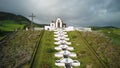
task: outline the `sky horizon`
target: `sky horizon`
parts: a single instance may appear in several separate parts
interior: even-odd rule
[[[57,17],[60,17],[66,24],[76,26],[113,26],[120,27],[120,0],[70,0],[72,1],[68,0],[0,0],[0,11],[13,13],[18,15],[22,15],[28,18],[28,19],[32,19],[28,16],[31,15],[33,13],[36,17],[35,16],[34,21],[35,23],[44,24],[49,24],[52,20],[56,20]]]

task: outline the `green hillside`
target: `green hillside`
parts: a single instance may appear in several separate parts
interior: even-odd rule
[[[110,38],[112,42],[116,45],[120,45],[120,28],[109,26],[107,27],[93,27],[93,30],[102,32],[103,33]]]
[[[0,12],[0,31],[13,31],[17,29],[24,29],[22,28],[26,27],[30,28],[31,21],[25,17],[21,15],[17,15],[12,13],[2,12]],[[32,22],[33,27],[45,27],[43,26],[48,24],[39,24]]]
[[[24,27],[28,27],[30,25],[30,21],[26,18],[20,15],[16,15],[11,13],[1,12],[0,13],[0,31],[13,31],[17,29],[23,29]]]
[[[26,25],[24,24],[19,24],[15,22],[17,21],[11,20],[3,20],[5,21],[0,21],[1,22],[3,23],[0,23],[0,30],[3,31],[13,31],[19,28],[20,29],[21,29]]]
[[[4,38],[4,36],[8,34],[17,30],[21,30],[27,28],[25,27],[30,28],[31,24],[31,21],[25,17],[20,15],[17,15],[12,13],[4,12],[0,12],[0,39]],[[37,24],[33,22],[32,26],[35,27],[45,27],[43,26],[47,24]]]

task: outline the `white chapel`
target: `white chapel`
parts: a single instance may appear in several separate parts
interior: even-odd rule
[[[54,30],[58,28],[65,28],[66,26],[66,24],[59,18],[55,19],[57,20],[51,22],[50,25],[51,26],[45,26],[45,30]]]
[[[81,31],[92,31],[91,28],[83,27],[79,27],[67,26],[66,25],[60,18],[55,19],[57,20],[51,22],[49,26],[45,26],[44,29],[46,30],[53,31],[57,29],[61,29],[61,28],[65,30],[66,31],[72,31],[76,30]]]

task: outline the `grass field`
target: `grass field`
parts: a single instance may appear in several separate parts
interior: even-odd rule
[[[55,63],[54,60],[55,62],[54,54],[55,52],[54,47],[54,43],[53,45],[54,41],[53,38],[54,40],[53,32],[45,31],[41,41],[40,40],[40,44],[38,48],[37,53],[35,56],[34,62],[32,66],[32,68],[57,68],[55,67]]]
[[[100,28],[95,31],[99,31],[103,33],[110,38],[115,45],[119,45],[120,47],[120,28]]]
[[[0,61],[1,59],[0,64],[0,68],[15,68],[23,66],[25,64],[29,63],[30,60],[34,50],[36,43],[37,42],[40,35],[41,31],[20,31],[16,32],[10,35],[0,42]]]
[[[107,68],[107,66],[104,62],[103,59],[104,61],[104,57],[101,58],[102,53],[101,55],[101,53],[98,54],[94,54],[92,50],[91,52],[91,49],[93,47],[95,50],[98,46],[94,44],[92,47],[90,45],[86,43],[86,41],[84,39],[84,35],[88,34],[87,33],[75,31],[70,31],[72,32],[68,32],[69,37],[71,42],[72,42],[72,45],[69,46],[73,46],[75,48],[74,52],[77,53],[77,58],[72,58],[75,60],[79,60],[81,64],[81,66],[79,67],[73,67],[76,68],[84,68],[88,67],[97,68],[105,68],[103,67]],[[55,58],[54,55],[55,51],[56,52],[54,49],[55,44],[54,46],[53,42],[54,43],[53,37],[54,39],[53,34],[53,32],[45,31],[44,35],[43,36],[41,42],[40,40],[40,45],[39,45],[37,53],[35,57],[34,62],[32,66],[32,68],[62,68],[64,67],[59,67],[55,66],[55,60],[59,58]],[[91,42],[90,40],[94,41],[92,40],[96,38],[91,35],[97,36],[95,35],[99,35],[100,34],[93,35],[95,34],[90,34],[90,36],[86,36],[89,38],[87,38],[87,42],[89,43]],[[103,41],[107,39],[103,38]],[[101,43],[103,42],[99,41],[97,41]],[[89,49],[89,47],[87,46],[90,46],[90,47]],[[96,51],[94,52],[96,53]],[[96,56],[97,55],[97,58]]]
[[[16,67],[26,68],[30,68],[31,57],[32,57],[35,47],[39,41],[39,44],[36,52],[35,57],[31,66],[31,68],[64,68],[55,66],[55,61],[56,59],[59,60],[60,58],[55,58],[54,54],[57,52],[54,48],[57,45],[54,45],[54,33],[49,31],[44,31],[44,33],[40,40],[39,40],[41,33],[41,31],[19,31],[10,35],[0,43],[0,58],[1,62],[0,63],[0,67],[5,67],[9,68]],[[115,41],[114,43],[113,40],[116,41],[118,41],[118,45],[120,44],[119,39],[120,32],[119,29],[109,29],[111,30],[103,29],[105,30],[101,29],[103,30],[99,30],[91,32],[86,32],[72,31],[68,32],[69,38],[70,38],[70,42],[72,42],[72,45],[69,45],[75,48],[74,52],[77,54],[77,58],[72,58],[75,60],[81,61],[79,62],[81,63],[80,67],[73,67],[76,68],[84,68],[88,67],[95,68],[119,68],[120,66],[120,60],[119,56],[120,50],[120,46],[115,46],[117,45]]]
[[[14,31],[19,28],[20,29],[21,29],[25,26],[22,24],[22,25],[15,22],[15,21],[10,20],[6,20],[4,21],[0,21],[0,30],[3,31]]]
[[[120,45],[119,47],[120,41],[118,40],[120,40],[119,36],[120,37],[118,34],[114,33],[114,31],[118,31],[116,32],[119,33],[119,31],[115,29],[112,28],[112,30],[110,29],[104,29],[96,31],[90,32],[83,32],[81,33],[84,38],[88,43],[91,49],[92,48],[94,50],[103,63],[109,68],[119,68],[120,67],[119,62],[120,64],[120,57],[119,59],[120,54],[119,56],[120,50]],[[119,46],[116,46],[117,45]]]
[[[80,67],[74,67],[77,68],[86,68],[87,66],[91,66],[93,68],[103,68],[102,64],[99,62],[95,55],[91,52],[87,46],[87,45],[80,34],[79,33],[78,31],[71,31],[73,32],[68,32],[69,36],[71,40],[72,44],[71,47],[72,45],[75,49],[75,51],[73,52],[77,53],[77,58],[76,59],[80,61],[81,65]]]
[[[0,39],[3,39],[5,36],[6,35],[13,32],[14,31],[18,30],[23,29],[24,25],[25,24],[18,24],[17,22],[10,20],[3,20],[5,21],[0,21]]]

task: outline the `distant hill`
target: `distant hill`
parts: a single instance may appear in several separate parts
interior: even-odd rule
[[[0,20],[11,20],[20,21],[24,20],[25,21],[30,21],[28,19],[23,16],[19,15],[16,15],[12,13],[4,12],[0,12]]]
[[[31,21],[25,17],[21,15],[17,15],[12,13],[4,12],[0,12],[0,37],[1,37],[16,30],[25,29],[26,27],[30,28]],[[39,24],[33,23],[33,27],[45,27],[43,26],[47,24]]]
[[[93,31],[94,30],[104,29],[108,28],[106,29],[114,29],[112,28],[117,29],[118,29],[118,27],[110,26],[101,26],[103,27],[97,26],[93,26],[91,27]]]
[[[0,12],[0,21],[2,21],[9,20],[14,21],[19,24],[30,24],[30,20],[24,17],[25,16],[17,15],[12,13],[4,12]]]
[[[30,20],[25,17],[21,15],[17,15],[12,13],[4,12],[0,12],[0,31],[14,31],[16,29],[22,29],[26,27],[30,28],[28,27],[30,27]],[[47,24],[39,24],[33,23],[33,26],[41,27],[45,27],[43,26]]]
[[[0,12],[0,31],[12,31],[18,28],[21,29],[25,28],[23,27],[28,27],[30,24],[30,20],[26,18],[25,17],[20,15],[16,15],[12,13],[2,12]]]

